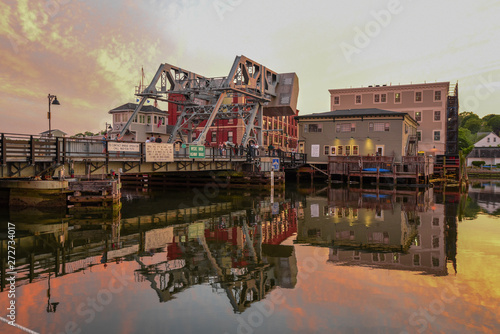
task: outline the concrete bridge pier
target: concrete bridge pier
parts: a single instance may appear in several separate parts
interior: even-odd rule
[[[0,180],[0,203],[12,207],[28,207],[45,208],[49,207],[53,208],[66,206],[66,195],[68,187],[68,181],[44,180]]]

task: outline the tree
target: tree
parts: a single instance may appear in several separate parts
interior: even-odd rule
[[[473,115],[477,117],[471,117],[466,120],[464,120],[462,127],[467,129],[473,134],[475,134],[481,129],[482,125],[482,121],[476,116],[478,115]]]
[[[469,147],[474,144],[474,136],[469,129],[463,128],[459,128],[458,131],[458,146],[459,150],[463,150]]]
[[[494,115],[487,120],[487,125],[491,127],[491,130],[497,134],[500,133],[500,115]]]
[[[459,114],[459,127],[463,127],[464,125],[469,119],[474,118],[479,120],[479,116],[475,114],[472,112],[463,112]]]

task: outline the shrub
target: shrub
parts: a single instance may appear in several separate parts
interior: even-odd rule
[[[476,167],[482,167],[480,166],[485,165],[485,161],[474,161],[473,160],[472,165]]]

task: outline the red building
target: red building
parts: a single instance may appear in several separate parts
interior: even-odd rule
[[[299,110],[297,110],[295,115],[289,116],[263,116],[263,146],[266,147],[272,144],[275,149],[280,149],[283,151],[296,151],[298,143],[298,133],[297,122],[294,117],[299,115]],[[234,118],[235,119],[216,119],[207,133],[206,140],[207,145],[216,147],[221,143],[229,142],[236,143],[240,143],[245,131],[245,127],[242,120]],[[168,125],[175,125],[183,107],[170,101],[168,104]],[[206,123],[206,121],[198,125],[193,134],[193,140],[197,138],[203,129]],[[244,103],[245,97],[234,96],[225,103]],[[180,94],[171,94],[168,99],[181,102],[185,101],[185,97]]]

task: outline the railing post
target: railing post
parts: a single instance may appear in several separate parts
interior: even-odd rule
[[[61,152],[60,147],[59,137],[56,137],[56,150],[55,154],[56,154],[55,160],[57,164],[59,164],[61,160],[60,157]]]
[[[30,137],[30,144],[29,142],[30,147],[30,151],[29,162],[31,165],[34,164],[35,160],[35,153],[34,140],[32,134]],[[49,144],[50,146],[50,141]]]
[[[1,161],[0,161],[2,165],[5,165],[7,161],[7,153],[6,142],[6,138],[4,133],[2,133],[1,136]]]
[[[66,139],[67,138],[63,137],[62,148],[62,153],[61,151],[62,155],[61,160],[62,164],[65,164],[66,162]]]

